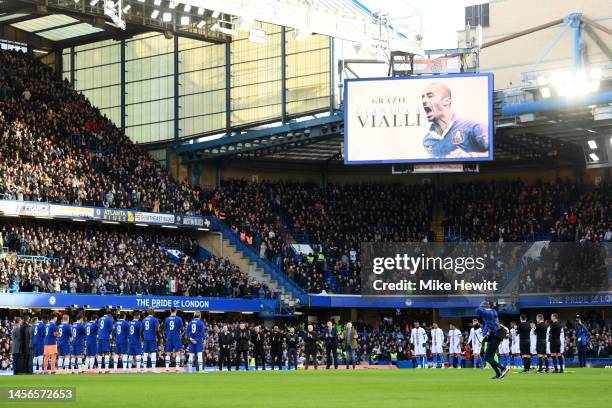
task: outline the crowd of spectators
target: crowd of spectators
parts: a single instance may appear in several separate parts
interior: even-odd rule
[[[137,146],[81,94],[71,89],[68,82],[56,77],[51,68],[21,52],[0,50],[0,194],[7,198],[14,199],[149,210],[180,213],[200,212],[200,191],[185,183],[179,184],[172,179],[160,164]]]
[[[312,292],[330,291],[348,293],[360,293],[359,275],[360,271],[359,251],[362,242],[392,242],[419,241],[427,239],[431,220],[432,187],[428,185],[413,186],[381,184],[329,185],[323,188],[311,184],[289,183],[251,183],[244,181],[224,180],[219,189],[209,193],[208,206],[224,216],[227,222],[244,241],[259,250],[261,255],[276,263],[299,284]],[[292,243],[306,243],[314,250],[313,254],[302,253],[290,247]],[[334,282],[334,290],[326,277],[331,275]]]
[[[445,238],[475,241],[494,242],[498,241],[511,242],[540,239],[550,239],[554,241],[578,241],[582,240],[605,241],[612,241],[612,196],[609,183],[601,183],[596,186],[563,181],[527,183],[519,180],[513,181],[462,183],[446,185],[437,191],[446,215],[444,226],[450,233]]]
[[[179,234],[163,234],[154,230],[133,229],[127,230],[114,226],[77,223],[61,223],[15,220],[3,224],[0,233],[3,242],[11,254],[0,259],[0,287],[6,290],[79,293],[118,294],[144,294],[219,297],[269,297],[273,295],[263,283],[255,282],[226,259],[212,256],[206,259],[198,259],[198,244],[193,238]],[[169,256],[167,249],[178,249],[180,256],[175,260]]]

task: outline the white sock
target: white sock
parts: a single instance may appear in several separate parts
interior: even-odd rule
[[[123,354],[122,357],[122,368],[125,372],[128,367],[128,356],[127,354]]]
[[[76,360],[76,364],[77,364],[76,368],[80,370],[82,365],[82,357],[78,357]]]
[[[98,369],[103,369],[104,356],[103,355],[99,355],[95,358],[97,359],[97,365]]]
[[[64,364],[63,366],[64,370],[67,370],[71,368],[71,367],[70,363],[71,359],[67,357],[64,360]]]
[[[142,356],[141,355],[137,355],[136,358],[136,366],[138,371],[140,371],[141,365],[141,360]],[[146,366],[146,362],[145,360],[145,364]]]
[[[75,365],[75,358],[73,357],[70,358],[69,368],[72,369],[76,367],[74,367]]]
[[[201,373],[203,370],[203,365],[204,363],[203,358],[203,354],[202,352],[198,352],[197,354],[199,370]]]
[[[38,364],[38,371],[39,373],[43,371],[43,363],[44,359],[43,356],[37,356]]]
[[[170,359],[171,359],[169,355],[166,355],[165,358],[165,365],[166,369],[168,369],[170,365]]]
[[[110,368],[110,355],[106,355],[104,358],[106,371],[107,370]]]
[[[63,366],[64,360],[63,356],[60,356],[57,361],[57,365],[58,369],[61,369]]]
[[[185,368],[188,369],[192,370],[194,369],[193,362],[194,358],[194,354],[193,353],[189,353],[187,363]]]
[[[143,359],[143,367],[146,371],[147,366],[148,354],[148,353],[144,353],[142,357]]]
[[[114,366],[114,370],[117,370],[118,367],[119,357],[116,353],[113,357]]]
[[[157,356],[155,352],[151,353],[151,365],[153,369],[155,369],[157,368],[156,363],[157,365]]]
[[[175,367],[176,371],[178,371],[181,365],[181,357],[180,352],[175,358]]]
[[[33,357],[32,364],[33,362],[33,373],[38,373],[38,369],[37,365],[38,361],[38,357]]]

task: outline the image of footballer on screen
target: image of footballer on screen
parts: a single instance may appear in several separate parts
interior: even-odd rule
[[[422,105],[427,118],[431,125],[423,140],[424,147],[432,158],[438,158],[487,157],[489,148],[488,129],[486,125],[475,121],[462,119],[452,112],[452,98],[450,88],[443,83],[431,83],[424,88],[422,95]]]

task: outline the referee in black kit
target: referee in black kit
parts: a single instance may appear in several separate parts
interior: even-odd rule
[[[536,319],[536,325],[535,332],[537,341],[536,342],[536,350],[538,357],[538,373],[543,373],[543,365],[545,365],[545,372],[548,372],[548,364],[546,352],[547,328],[544,318],[542,314],[537,314]]]
[[[551,316],[551,322],[549,329],[549,335],[550,351],[553,362],[554,368],[554,373],[563,373],[563,366],[559,358],[561,357],[561,336],[562,326],[558,320],[558,316],[555,312]]]
[[[529,322],[527,322],[527,316],[524,314],[520,314],[520,323],[517,330],[519,337],[520,353],[522,357],[523,366],[524,368],[523,373],[529,372],[531,366],[531,362],[530,339],[531,327]]]

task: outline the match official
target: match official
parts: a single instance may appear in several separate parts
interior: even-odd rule
[[[562,326],[558,320],[558,316],[555,312],[551,316],[552,323],[549,327],[549,334],[550,352],[553,362],[554,369],[554,373],[563,373],[563,368],[560,363],[561,344]]]
[[[545,365],[546,372],[548,372],[548,363],[546,355],[546,337],[547,327],[542,314],[538,314],[536,317],[536,324],[535,333],[537,341],[536,344],[536,350],[538,358],[538,373],[542,373],[544,368],[542,367]]]
[[[523,372],[529,372],[531,365],[531,356],[530,343],[531,325],[527,321],[527,316],[524,314],[520,314],[520,324],[518,325],[517,332],[519,337],[520,353],[522,357],[523,367]]]

